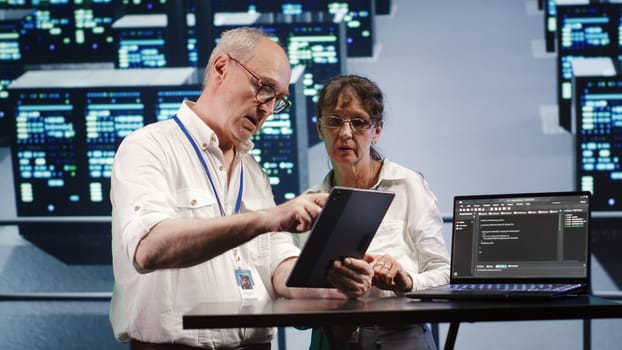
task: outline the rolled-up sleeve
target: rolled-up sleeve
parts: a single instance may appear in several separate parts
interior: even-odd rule
[[[116,156],[111,181],[111,198],[113,206],[113,233],[120,241],[127,258],[132,260],[139,242],[153,226],[161,221],[174,215],[172,201],[166,194],[171,192],[165,180],[161,164],[163,160],[152,151],[147,150],[144,139],[140,142],[135,141],[143,136],[138,134],[133,137],[126,138],[120,146]],[[131,152],[124,151],[131,148]]]

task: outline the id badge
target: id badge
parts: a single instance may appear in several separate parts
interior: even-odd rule
[[[251,300],[256,300],[258,299],[252,272],[250,269],[235,269],[234,271],[237,284],[240,291],[240,295],[244,301]]]

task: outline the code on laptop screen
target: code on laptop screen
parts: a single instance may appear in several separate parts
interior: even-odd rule
[[[588,239],[590,211],[589,205],[590,195],[586,192],[562,194],[537,194],[525,195],[456,197],[454,211],[452,262],[452,277],[485,277],[494,276],[504,278],[535,277],[555,277],[564,278],[583,277],[587,275],[588,253]]]

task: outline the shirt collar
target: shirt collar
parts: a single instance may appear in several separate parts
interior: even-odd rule
[[[400,167],[395,163],[385,158],[382,165],[379,177],[379,181],[388,180],[398,180],[406,178],[406,175],[401,167]]]
[[[218,136],[192,109],[194,102],[188,100],[184,100],[176,115],[186,127],[199,147],[203,150],[213,147],[218,147],[219,143]],[[238,157],[247,154],[254,146],[253,142],[250,139],[243,142],[238,149]]]
[[[398,180],[406,178],[406,175],[402,169],[395,163],[385,158],[383,159],[378,181],[376,185],[380,184],[384,181]],[[323,180],[321,184],[321,191],[329,192],[331,188],[331,181],[333,174],[334,170],[332,168],[328,173]]]

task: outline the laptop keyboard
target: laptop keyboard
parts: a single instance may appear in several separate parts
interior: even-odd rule
[[[563,292],[575,289],[582,286],[579,284],[511,284],[454,284],[450,285],[450,290],[453,292],[462,292],[467,293],[471,292],[492,291],[507,292],[511,291],[522,292]]]

